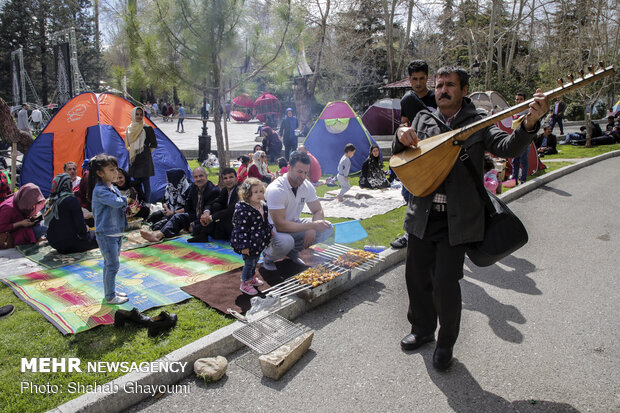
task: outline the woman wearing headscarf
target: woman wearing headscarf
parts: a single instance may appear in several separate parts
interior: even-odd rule
[[[389,183],[382,169],[382,162],[380,156],[380,148],[374,144],[370,149],[368,158],[364,162],[362,166],[361,175],[359,181],[360,188],[377,189],[389,188]]]
[[[167,184],[164,195],[164,200],[163,204],[164,210],[155,212],[149,217],[148,221],[153,223],[151,229],[156,231],[161,229],[175,213],[180,213],[184,212],[185,205],[191,183],[189,181],[184,170],[177,168],[166,171]]]
[[[88,190],[88,182],[89,172],[87,169],[83,174],[80,182],[77,187],[73,191],[75,196],[80,203],[83,216],[86,223],[89,227],[94,227],[94,217],[93,217],[91,200],[89,199]]]
[[[129,154],[129,176],[135,180],[139,194],[141,191],[146,203],[150,202],[151,189],[150,186],[150,177],[154,175],[154,166],[151,153],[157,146],[157,141],[153,128],[144,124],[143,120],[144,116],[144,110],[140,107],[133,107],[131,114],[131,124],[127,127],[125,144]]]
[[[68,174],[63,173],[56,176],[52,182],[50,196],[48,200],[49,206],[44,215],[44,224],[48,226],[47,237],[49,244],[59,252],[63,254],[86,251],[98,247],[94,231],[90,230],[84,219],[79,199],[73,195],[71,179]]]
[[[34,244],[45,234],[46,228],[39,225],[41,216],[37,216],[46,203],[45,199],[37,185],[29,183],[22,186],[18,192],[8,198],[0,204],[0,233],[9,232],[15,245]]]
[[[268,157],[270,162],[274,162],[280,157],[282,148],[282,142],[279,136],[275,133],[271,127],[266,126],[262,128],[261,134],[263,137],[262,146]]]
[[[121,168],[118,168],[118,172],[117,181],[114,183],[117,187],[122,196],[126,197],[128,202],[127,215],[128,218],[132,217],[136,217],[145,219],[149,217],[150,213],[150,209],[144,202],[135,188],[133,183],[127,171]]]
[[[288,160],[291,152],[295,151],[297,148],[298,139],[295,133],[296,128],[298,127],[298,123],[296,118],[293,114],[292,108],[286,108],[286,116],[283,120],[280,127],[280,134],[282,137],[285,149],[284,157]]]
[[[267,156],[264,151],[258,151],[253,154],[253,161],[248,170],[248,177],[254,177],[268,184],[274,179],[274,175],[270,173],[267,167]]]

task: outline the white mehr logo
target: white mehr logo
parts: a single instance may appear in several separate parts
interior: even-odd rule
[[[83,118],[87,110],[86,105],[82,104],[79,104],[68,111],[67,116],[67,120],[68,122],[72,122],[77,121]]]

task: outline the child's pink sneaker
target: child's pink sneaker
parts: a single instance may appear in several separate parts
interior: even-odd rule
[[[260,286],[264,285],[264,282],[257,277],[256,274],[248,281],[250,285],[255,286]]]
[[[251,280],[246,281],[248,282],[242,282],[240,286],[240,290],[244,293],[251,296],[259,294],[258,293],[258,292],[251,284]]]

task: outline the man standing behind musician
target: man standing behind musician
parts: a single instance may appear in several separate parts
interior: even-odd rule
[[[428,64],[422,60],[414,60],[408,66],[409,80],[413,91],[405,95],[400,102],[401,110],[401,125],[409,126],[417,114],[426,107],[437,109],[437,105],[435,101],[435,93],[427,88],[428,74]],[[407,247],[408,234],[406,231],[403,236],[397,238],[389,244],[394,248],[399,249]],[[403,186],[402,193],[406,201],[408,201],[409,193]],[[419,102],[422,101],[424,105]]]
[[[461,159],[457,159],[446,179],[432,194],[424,197],[410,196],[404,222],[409,236],[405,274],[409,298],[408,319],[412,326],[411,332],[401,342],[401,348],[410,351],[435,340],[438,318],[440,326],[433,358],[433,366],[439,370],[446,370],[452,362],[453,347],[458,337],[462,306],[459,280],[463,277],[463,267],[466,244],[483,240],[484,233],[484,203],[469,172]],[[483,162],[485,150],[502,157],[513,157],[521,154],[531,142],[540,126],[539,119],[547,113],[549,106],[547,98],[538,89],[528,113],[519,127],[510,135],[493,125],[476,132],[463,143],[474,164],[481,184],[483,177]],[[434,114],[450,128],[455,129],[472,123],[481,118],[471,100],[467,96],[469,75],[462,67],[447,66],[437,70],[435,93],[438,109]],[[400,127],[393,142],[393,153],[399,153],[409,146],[417,146],[418,141],[444,132],[438,121],[423,109],[414,119],[411,127]]]
[[[520,183],[525,183],[528,175],[529,169],[529,151],[531,144],[526,149],[521,155],[514,158],[513,161],[513,173],[512,175],[515,181],[516,186]],[[515,106],[525,102],[526,95],[522,92],[518,92],[515,97]],[[528,110],[526,109],[521,112],[513,116],[513,119],[516,119],[521,116],[527,114]]]

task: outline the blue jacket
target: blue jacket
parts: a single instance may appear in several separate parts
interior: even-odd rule
[[[93,190],[92,201],[92,211],[94,216],[95,226],[95,233],[98,235],[108,235],[122,233],[127,227],[127,220],[126,215],[127,199],[121,195],[119,191],[115,186],[109,187],[102,182],[98,182]]]

